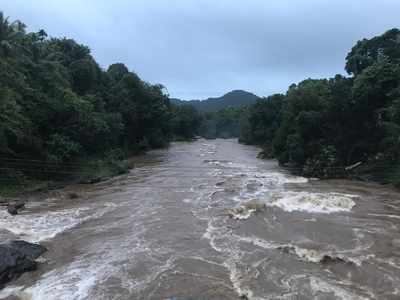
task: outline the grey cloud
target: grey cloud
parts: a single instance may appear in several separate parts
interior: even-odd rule
[[[278,0],[219,1],[205,0],[144,0],[140,1],[74,0],[2,0],[2,10],[13,18],[19,18],[29,25],[32,30],[43,28],[55,36],[68,36],[90,46],[96,58],[104,68],[114,62],[123,62],[147,81],[164,83],[171,96],[188,99],[217,96],[233,89],[245,89],[260,95],[266,95],[276,92],[284,92],[291,83],[310,77],[328,77],[338,73],[344,73],[345,56],[357,40],[383,33],[387,29],[400,26],[398,15],[400,4],[399,0]]]

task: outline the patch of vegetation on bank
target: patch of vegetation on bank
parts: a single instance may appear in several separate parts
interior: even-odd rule
[[[14,167],[7,177],[4,173],[1,178],[0,193],[0,197],[17,197],[29,193],[46,191],[61,188],[69,184],[80,183],[85,184],[96,183],[107,180],[115,176],[126,174],[133,166],[124,158],[118,150],[101,157],[86,159],[74,164],[49,164],[45,162],[37,162],[30,165],[25,164],[22,171],[18,167]]]
[[[128,162],[128,160],[123,159],[122,154],[117,151],[116,152],[112,152],[103,158],[95,159],[90,160],[81,168],[79,178],[79,182],[84,183],[95,183],[109,179],[112,177],[128,173],[131,167]]]

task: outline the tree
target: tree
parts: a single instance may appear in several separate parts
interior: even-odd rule
[[[176,139],[190,140],[194,138],[199,132],[200,122],[201,124],[201,118],[198,112],[193,106],[189,105],[180,105],[178,106],[173,106],[172,108],[171,127],[172,133]]]
[[[0,112],[1,110],[0,119],[0,154],[10,154],[14,153],[21,141],[25,139],[28,133],[29,121],[25,117],[22,112],[21,108],[17,102],[17,98],[20,96],[11,90],[6,88],[0,88]]]
[[[349,74],[359,75],[363,70],[372,65],[379,60],[386,59],[393,63],[400,63],[400,29],[391,29],[382,35],[373,38],[369,40],[365,39],[358,41],[346,58],[346,69]]]

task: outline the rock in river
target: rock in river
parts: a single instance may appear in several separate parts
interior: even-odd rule
[[[18,201],[14,203],[9,203],[7,207],[7,211],[12,215],[17,215],[19,211],[20,210],[25,208],[25,202],[21,201]]]
[[[24,272],[33,271],[37,268],[37,263],[35,260],[44,253],[47,249],[42,246],[37,244],[33,244],[23,241],[13,241],[1,244],[0,245],[0,288],[6,283],[18,277]]]
[[[7,210],[8,213],[12,215],[17,215],[18,213],[18,209],[13,205],[8,205]]]

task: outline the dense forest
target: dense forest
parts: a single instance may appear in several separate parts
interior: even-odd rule
[[[392,29],[380,36],[359,41],[351,50],[346,59],[346,70],[350,76],[346,77],[339,75],[329,79],[308,79],[290,87],[285,95],[274,95],[261,100],[248,109],[246,118],[241,127],[240,142],[264,146],[263,156],[276,158],[283,164],[302,174],[319,177],[342,177],[346,171],[356,166],[365,173],[372,174],[372,179],[400,184],[400,30]]]
[[[167,146],[171,140],[190,140],[199,135],[208,138],[224,138],[239,137],[240,142],[263,146],[263,157],[277,158],[280,163],[303,175],[326,178],[344,176],[347,167],[354,165],[384,182],[400,182],[400,45],[400,30],[393,29],[377,37],[360,41],[352,48],[346,59],[346,69],[350,76],[337,75],[329,79],[308,79],[289,87],[287,93],[261,98],[243,91],[234,91],[220,98],[235,105],[226,105],[213,99],[206,101],[201,109],[189,102],[170,100],[162,85],[146,83],[121,63],[112,64],[104,71],[91,55],[90,48],[71,39],[48,37],[45,31],[27,32],[25,24],[19,21],[12,22],[0,12],[0,166],[4,177],[13,179],[28,176],[40,177],[40,170],[69,168],[91,164],[95,169],[105,165],[112,166],[114,173],[122,173],[127,169],[120,162],[130,155],[144,152],[149,149]],[[33,162],[41,162],[40,168]]]
[[[44,30],[37,32],[27,32],[26,25],[19,21],[12,22],[0,12],[0,166],[4,177],[18,177],[22,174],[34,173],[35,177],[39,176],[43,166],[55,168],[59,171],[61,166],[82,165],[82,162],[93,161],[100,164],[105,161],[118,161],[130,154],[143,152],[149,149],[166,146],[173,137],[192,138],[199,129],[198,114],[192,107],[178,107],[171,105],[168,96],[163,91],[163,85],[146,83],[121,63],[114,64],[103,70],[94,59],[88,47],[68,38],[49,38]],[[33,162],[42,162],[39,169]],[[122,169],[117,166],[117,173]]]

